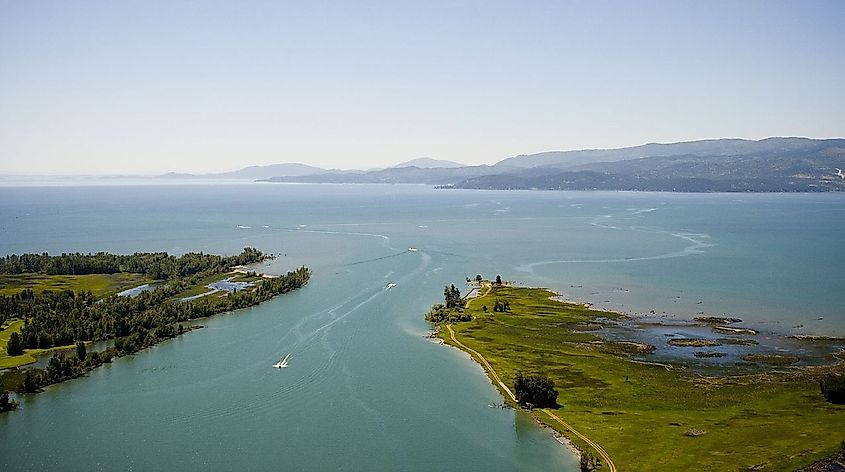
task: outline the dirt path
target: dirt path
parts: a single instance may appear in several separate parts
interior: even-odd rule
[[[510,398],[515,402],[517,402],[515,395],[501,379],[493,368],[489,363],[481,354],[462,343],[457,339],[451,325],[445,324],[452,340],[458,346],[478,359],[482,364],[493,379]],[[558,422],[565,428],[580,438],[593,448],[597,452],[608,467],[610,472],[618,472],[615,465],[605,450],[597,443],[591,440],[573,428],[567,423],[548,409],[541,410]],[[490,288],[488,285],[488,294]]]
[[[593,448],[601,457],[603,461],[608,467],[610,472],[616,472],[617,470],[615,465],[605,450],[597,443],[591,440],[573,428],[567,423],[548,409],[543,409],[544,412],[564,427],[580,438]]]
[[[451,325],[445,324],[450,334],[452,341],[464,350],[477,358],[486,369],[494,380],[508,395],[515,403],[517,401],[515,396],[509,388],[501,379],[493,368],[481,354],[460,342],[456,337]]]
[[[478,286],[472,288],[463,298],[463,300],[467,301],[473,298],[482,297],[486,296],[491,291],[492,287],[492,283],[488,282],[483,282]],[[486,291],[482,294],[480,294],[480,289],[486,288]]]

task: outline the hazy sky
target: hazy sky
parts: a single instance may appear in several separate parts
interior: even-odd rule
[[[326,167],[367,168],[427,156],[473,164],[491,163],[512,155],[548,150],[608,147],[719,137],[759,138],[776,135],[831,137],[845,136],[845,1],[536,2],[458,1],[439,2],[197,1],[76,1],[0,0],[0,173],[144,173],[229,170],[253,164],[300,162]]]

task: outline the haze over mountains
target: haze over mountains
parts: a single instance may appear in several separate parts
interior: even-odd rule
[[[701,192],[798,192],[845,191],[845,138],[821,139],[775,137],[759,140],[715,139],[663,144],[654,143],[625,148],[543,152],[506,158],[493,165],[468,166],[455,162],[424,157],[403,162],[387,168],[364,170],[325,169],[300,163],[286,163],[250,166],[235,171],[203,174],[169,173],[157,176],[47,176],[48,181],[70,183],[79,180],[103,183],[124,183],[205,181],[327,183],[405,183],[433,185],[443,188],[485,189],[592,190],[623,190]],[[0,176],[0,182],[13,183],[30,179],[37,180],[37,176]]]
[[[446,188],[489,189],[594,190],[623,190],[715,192],[788,192],[845,191],[845,139],[768,138],[762,140],[720,139],[664,144],[648,144],[626,148],[602,150],[555,151],[510,157],[491,166],[435,167],[417,165],[412,161],[389,168],[365,172],[327,171],[305,175],[280,175],[265,180],[273,182],[350,183],[417,183],[437,185]]]

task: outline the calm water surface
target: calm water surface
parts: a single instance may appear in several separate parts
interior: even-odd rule
[[[250,185],[0,188],[0,253],[92,251],[147,251],[236,253],[246,245],[281,255],[263,269],[277,273],[305,263],[315,271],[308,287],[253,308],[205,320],[207,327],[91,372],[90,376],[53,387],[43,394],[25,398],[19,411],[0,416],[0,470],[577,470],[577,460],[525,414],[489,407],[502,400],[480,368],[461,352],[429,342],[422,314],[442,296],[442,286],[479,273],[552,288],[566,296],[634,314],[651,311],[677,318],[726,313],[781,333],[844,334],[845,195],[705,195],[628,193],[438,191],[418,186]],[[290,368],[280,371],[269,367],[290,351]]]

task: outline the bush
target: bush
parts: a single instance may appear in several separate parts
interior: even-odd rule
[[[558,393],[555,388],[554,382],[546,376],[539,374],[523,375],[522,372],[517,372],[514,387],[516,397],[518,402],[521,406],[531,408],[535,407],[540,408],[551,407],[553,408],[557,406],[557,401]]]
[[[826,398],[828,402],[836,404],[845,404],[845,375],[834,374],[826,377],[820,381],[820,386],[821,394]]]

